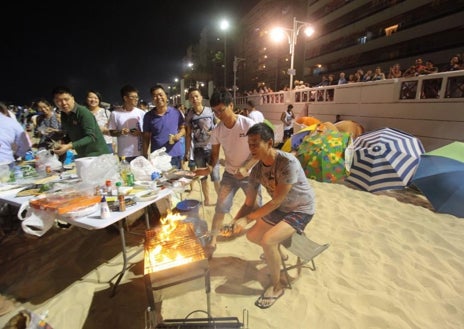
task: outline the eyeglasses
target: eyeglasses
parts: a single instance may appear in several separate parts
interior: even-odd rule
[[[227,106],[225,106],[221,109],[217,109],[219,110],[212,109],[215,115],[219,115],[223,113],[227,108]]]
[[[139,97],[137,96],[126,96],[129,98],[133,100],[136,100],[137,99],[138,101]]]

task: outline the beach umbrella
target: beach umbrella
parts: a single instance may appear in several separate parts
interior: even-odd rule
[[[424,149],[422,144],[419,139],[407,133],[391,128],[383,128],[378,130],[373,131],[363,134],[356,138],[353,144],[354,153],[353,156],[353,162],[350,169],[350,174],[346,179],[346,181],[360,188],[370,192],[392,189],[401,189],[408,185],[419,163],[420,155],[424,153]]]
[[[297,150],[303,140],[303,138],[316,129],[317,125],[317,124],[306,127],[305,127],[300,130],[292,135],[289,139],[287,139],[281,148],[281,150],[286,152],[290,152],[293,150]]]
[[[300,162],[304,170],[307,177],[322,182],[335,182],[346,176],[344,157],[344,152],[350,137],[348,133],[327,130],[320,132],[316,131],[306,136],[299,147],[296,155]]]
[[[464,219],[464,143],[454,142],[444,147],[425,154],[421,155],[418,167],[411,181],[425,196],[430,202],[437,212],[451,214]]]

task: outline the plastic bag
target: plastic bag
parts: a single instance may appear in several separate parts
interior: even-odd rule
[[[61,169],[62,168],[62,164],[59,160],[56,154],[51,154],[50,150],[42,149],[43,150],[39,150],[36,154],[36,161],[35,165],[36,167],[36,171],[39,173],[43,173],[47,170],[46,169],[47,166],[51,168],[51,170],[55,170],[57,171]]]
[[[350,173],[351,167],[353,162],[354,156],[355,151],[354,150],[353,140],[351,136],[349,142],[349,143],[344,152],[344,157],[345,169],[348,175]]]
[[[150,154],[149,159],[151,163],[155,168],[157,170],[161,172],[163,172],[168,171],[172,169],[171,161],[171,157],[170,155],[166,153],[166,149],[164,147],[154,151]]]
[[[76,160],[76,170],[78,174],[84,183],[90,183],[96,185],[104,185],[106,180],[118,181],[122,180],[119,173],[119,161],[117,157],[112,154],[106,154],[95,157],[81,158]],[[84,160],[88,159],[88,161]]]
[[[18,212],[17,216],[20,221],[21,219],[21,226],[24,232],[28,234],[34,235],[40,237],[46,233],[53,226],[55,219],[55,214],[51,212],[43,210],[31,208],[28,201],[22,204]]]
[[[143,156],[139,156],[131,161],[130,165],[132,173],[134,174],[135,180],[140,181],[151,181],[151,177],[152,173],[157,171],[157,169],[153,166],[151,162],[144,157]]]

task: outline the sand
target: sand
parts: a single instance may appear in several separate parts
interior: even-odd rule
[[[272,328],[395,328],[439,329],[464,328],[464,220],[451,215],[435,213],[425,198],[413,192],[389,192],[374,194],[353,189],[341,184],[330,184],[311,181],[317,196],[317,213],[306,229],[307,236],[319,243],[329,243],[330,247],[315,259],[317,270],[303,269],[301,275],[277,302],[270,308],[262,311],[253,304],[269,283],[265,262],[260,260],[261,249],[249,242],[242,236],[220,242],[213,258],[209,263],[211,275],[211,312],[213,317],[236,317],[241,321],[244,312],[248,314],[247,328],[259,329]],[[148,303],[143,276],[142,251],[135,256],[114,297],[110,298],[111,288],[109,282],[118,272],[122,265],[120,238],[114,227],[93,231],[72,227],[66,230],[54,228],[40,238],[29,236],[19,231],[9,232],[0,243],[0,293],[13,303],[9,312],[0,317],[0,328],[20,310],[26,309],[39,313],[48,312],[47,320],[54,329],[107,328],[145,328],[145,313]],[[196,309],[206,311],[206,295],[202,278],[175,288],[175,292],[165,297],[162,312],[165,319],[183,318]],[[127,234],[129,252],[141,251],[143,236]],[[144,233],[143,221],[138,220],[130,228],[131,233]],[[199,199],[199,187],[197,183],[190,194],[185,194],[184,198]],[[210,224],[215,207],[205,207],[204,217]],[[232,214],[236,212],[243,201],[243,193],[237,194]],[[190,316],[205,317],[205,313],[197,312]],[[291,262],[295,257],[289,253]]]

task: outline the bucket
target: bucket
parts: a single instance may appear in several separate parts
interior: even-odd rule
[[[199,217],[199,211],[200,201],[191,199],[187,199],[180,202],[176,205],[176,210],[180,213],[188,217],[200,218]]]

